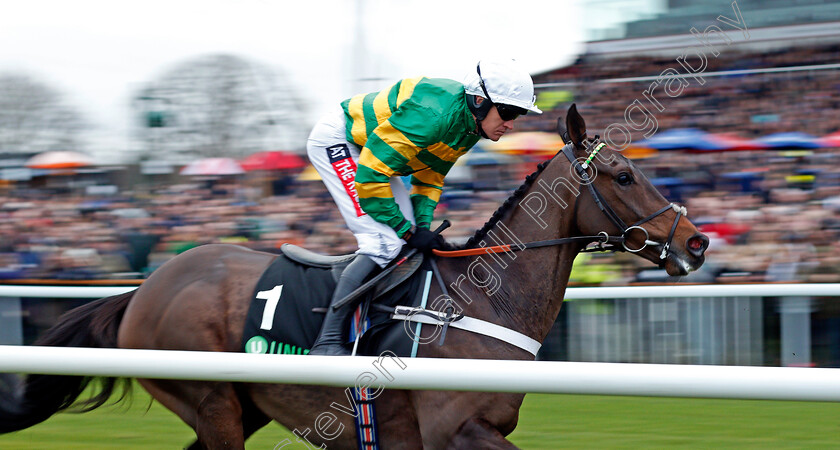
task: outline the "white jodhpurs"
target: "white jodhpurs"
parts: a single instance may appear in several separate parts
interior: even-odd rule
[[[367,255],[383,268],[396,257],[405,242],[397,236],[395,231],[390,227],[373,219],[360,208],[355,185],[356,169],[360,151],[357,145],[347,141],[344,111],[340,107],[324,116],[314,127],[308,139],[307,150],[311,162],[323,180],[348,227],[357,240],[359,250],[355,253]],[[392,177],[390,182],[393,195],[403,215],[414,224],[413,209],[408,192],[400,177]]]

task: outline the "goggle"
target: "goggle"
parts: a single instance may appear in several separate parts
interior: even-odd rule
[[[479,78],[481,87],[485,95],[486,99],[495,105],[500,117],[503,121],[509,121],[514,120],[521,115],[527,114],[527,110],[520,107],[511,105],[498,103],[494,103],[487,90],[480,71],[480,61],[477,65],[477,71]]]
[[[495,103],[496,108],[500,117],[504,121],[510,121],[515,119],[522,115],[526,114],[528,111],[521,107],[505,104],[501,104]]]

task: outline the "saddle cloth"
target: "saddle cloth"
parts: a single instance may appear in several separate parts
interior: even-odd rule
[[[249,353],[294,354],[307,354],[317,337],[327,308],[336,284],[337,275],[343,267],[339,267],[294,260],[281,253],[261,276],[255,288],[243,330],[242,351]],[[402,321],[393,321],[388,313],[371,309],[356,353],[364,355],[376,355],[387,349],[401,356],[409,356],[413,342],[405,331]],[[406,262],[372,289],[368,297],[374,296],[376,303],[390,306],[403,305],[416,306],[420,304],[421,278],[417,269],[426,264],[418,254],[419,259]],[[348,326],[348,343],[355,335],[355,327]]]

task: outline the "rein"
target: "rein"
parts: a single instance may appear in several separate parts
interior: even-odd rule
[[[528,249],[582,242],[587,245],[593,242],[599,243],[596,247],[582,250],[586,252],[597,251],[627,251],[633,253],[639,252],[649,245],[662,248],[659,259],[666,260],[680,217],[687,215],[686,208],[670,203],[652,214],[629,226],[618,216],[595,187],[587,171],[595,156],[606,145],[602,143],[597,145],[582,164],[574,156],[574,143],[568,143],[552,159],[561,153],[565,155],[587,187],[597,206],[619,230],[623,230],[620,236],[611,236],[603,230],[596,236],[580,236],[530,242],[522,244],[506,244],[495,246],[450,251],[432,250],[437,257],[454,257],[477,256],[485,254],[514,252]],[[671,209],[677,213],[666,241],[662,243],[650,240],[648,231],[641,226]],[[628,235],[635,230],[640,230],[644,235],[644,241],[641,247],[635,248],[627,247]]]
[[[439,250],[433,250],[434,254],[441,257],[453,257],[474,256],[493,253],[503,253],[519,251],[527,249],[538,248],[566,244],[576,242],[582,242],[589,243],[598,241],[599,246],[591,250],[583,250],[586,251],[622,251],[616,244],[623,244],[625,238],[613,236],[609,236],[605,231],[601,234],[596,236],[581,236],[539,241],[534,241],[522,244],[506,244],[489,247],[483,247],[468,249],[447,251]],[[604,244],[611,244],[611,247],[605,247]]]

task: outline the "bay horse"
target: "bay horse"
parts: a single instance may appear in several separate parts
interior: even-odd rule
[[[630,160],[587,137],[584,120],[572,104],[565,121],[569,143],[550,160],[540,165],[462,249],[482,248],[493,237],[513,235],[533,241],[515,253],[498,253],[495,261],[485,252],[438,259],[440,277],[466,299],[458,305],[464,314],[512,329],[540,342],[546,338],[561,308],[573,260],[593,240],[624,248],[664,268],[670,275],[684,275],[702,265],[708,241],[685,216],[685,210],[667,202]],[[137,290],[90,303],[67,313],[40,341],[38,345],[232,352],[240,351],[243,324],[256,281],[277,255],[230,245],[206,245],[187,251],[158,268]],[[314,447],[357,448],[353,431],[328,438],[307,431],[330,404],[346,398],[342,388],[314,386],[140,379],[141,386],[195,430],[197,439],[190,448],[244,448],[245,439],[273,419],[293,431]],[[516,449],[505,437],[515,429],[524,394],[387,390],[376,398],[380,444],[385,448],[425,449]],[[12,393],[7,385],[0,408],[0,433],[31,427],[72,404],[91,379],[84,377],[30,375]],[[418,357],[529,360],[535,355],[498,339],[450,328],[444,345],[420,345]],[[493,287],[480,283],[458,282],[459,276],[471,273],[480,257],[496,265],[503,284]],[[104,379],[105,384],[86,406],[89,410],[103,404],[116,388],[115,379]],[[351,416],[337,418],[345,428],[354,428]],[[431,298],[441,295],[441,286],[433,284]],[[423,338],[433,331],[424,326]]]

